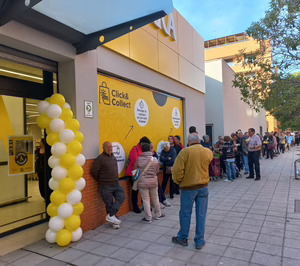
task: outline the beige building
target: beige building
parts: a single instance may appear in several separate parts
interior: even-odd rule
[[[263,49],[266,45],[267,52],[264,59],[272,61],[271,55],[271,48],[269,42],[259,42],[251,38],[247,37],[245,33],[238,34],[222,37],[211,40],[205,41],[205,61],[207,62],[211,60],[223,59],[232,69],[233,71],[238,73],[242,72],[250,76],[255,74],[255,69],[250,69],[242,67],[242,62],[239,62],[238,57],[239,54],[242,50],[246,55],[246,61],[248,55],[250,56],[259,49]],[[277,120],[272,116],[266,115],[267,130],[271,132],[272,131],[279,131]]]
[[[204,62],[204,40],[175,9],[173,14],[136,30],[130,28],[131,32],[96,49],[80,53],[82,47],[75,47],[65,36],[61,38],[51,35],[51,31],[46,32],[21,19],[17,21],[13,20],[0,27],[0,77],[2,81],[0,88],[0,108],[5,109],[5,117],[1,116],[0,122],[7,130],[0,134],[0,154],[3,162],[0,166],[1,177],[0,182],[1,207],[0,235],[28,225],[46,221],[46,211],[44,201],[39,193],[38,182],[21,175],[12,178],[7,175],[7,164],[4,163],[8,153],[5,144],[9,135],[34,135],[37,140],[45,134],[36,127],[36,106],[39,101],[48,97],[57,91],[65,96],[81,126],[81,130],[85,137],[83,152],[87,160],[84,169],[84,175],[87,185],[83,193],[84,212],[81,216],[83,230],[89,230],[95,228],[105,221],[106,214],[104,204],[99,198],[97,184],[90,175],[90,169],[94,160],[99,155],[101,143],[108,140],[114,142],[114,153],[118,156],[121,184],[129,195],[129,179],[124,176],[125,163],[131,147],[137,144],[140,138],[147,135],[158,149],[161,140],[167,140],[169,135],[179,135],[185,140],[187,127],[195,125],[200,134],[205,134],[205,85]],[[130,202],[128,197],[119,214],[129,212]],[[91,108],[88,113],[85,107],[87,101]],[[16,207],[19,215],[14,215]]]
[[[230,135],[240,129],[244,132],[247,132],[250,127],[254,128],[256,132],[261,134],[266,131],[266,112],[264,111],[257,113],[247,105],[247,104],[240,100],[240,93],[238,89],[232,86],[232,82],[235,73],[232,69],[223,59],[212,60],[205,63],[206,85],[205,105],[206,123],[207,129],[211,130],[213,144],[218,141],[218,136]]]

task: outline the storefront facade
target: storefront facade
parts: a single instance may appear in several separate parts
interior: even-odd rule
[[[98,184],[90,175],[90,169],[95,159],[102,151],[101,146],[104,141],[110,141],[114,143],[114,154],[119,157],[120,184],[124,187],[126,194],[126,201],[120,211],[119,216],[130,211],[130,182],[124,175],[127,157],[132,147],[137,144],[141,137],[148,136],[158,149],[160,141],[166,141],[169,135],[180,135],[185,142],[187,134],[186,129],[191,125],[196,126],[200,135],[205,133],[205,97],[204,52],[203,39],[176,10],[173,15],[158,22],[154,25],[149,25],[125,35],[94,50],[77,55],[75,47],[68,43],[14,21],[8,23],[0,28],[0,37],[2,46],[14,49],[26,55],[33,55],[55,63],[57,68],[53,73],[58,77],[51,80],[51,84],[55,84],[59,92],[65,96],[81,126],[81,130],[85,137],[83,152],[87,160],[83,170],[87,185],[83,193],[84,212],[81,216],[82,220],[82,227],[85,231],[94,229],[105,221],[105,208],[98,192]],[[24,69],[14,70],[21,74],[29,76]],[[38,138],[42,137],[42,133],[36,133]],[[56,91],[54,86],[50,94]]]

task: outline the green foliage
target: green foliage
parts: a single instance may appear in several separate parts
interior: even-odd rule
[[[300,72],[293,75],[289,75],[286,79],[279,80],[271,85],[271,90],[268,98],[264,102],[264,108],[268,111],[280,122],[280,128],[285,129],[291,128],[295,130],[300,130]]]
[[[281,123],[281,127],[286,127],[299,128],[300,124],[300,115],[299,111],[300,107],[299,90],[299,75],[294,76],[290,74],[300,70],[300,0],[271,0],[269,9],[261,20],[252,24],[246,31],[247,35],[260,42],[260,49],[249,56],[244,50],[240,52],[238,61],[241,63],[243,68],[248,71],[248,74],[242,73],[236,73],[233,82],[233,86],[239,88],[241,93],[241,99],[248,104],[252,108],[258,111],[263,108],[271,112]],[[272,52],[272,58],[266,57]],[[271,46],[268,45],[268,41],[271,41]],[[299,115],[294,117],[293,114]]]

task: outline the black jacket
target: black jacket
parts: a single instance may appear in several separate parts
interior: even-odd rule
[[[222,149],[224,160],[229,159],[231,159],[235,158],[234,146],[235,145],[229,142],[225,142],[227,143],[224,143],[223,149]]]

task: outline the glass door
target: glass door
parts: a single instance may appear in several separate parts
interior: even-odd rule
[[[0,237],[12,232],[16,231],[41,222],[47,220],[46,209],[46,205],[49,201],[50,193],[48,187],[48,181],[50,174],[46,161],[49,156],[49,146],[45,145],[44,138],[44,132],[37,125],[36,120],[38,113],[36,109],[39,101],[52,95],[56,89],[57,82],[55,73],[44,71],[40,69],[0,59]],[[12,153],[8,138],[13,136],[33,136],[35,144],[33,149],[35,164],[35,173],[27,174],[8,175],[8,155]],[[21,149],[27,149],[26,145],[19,145]]]

